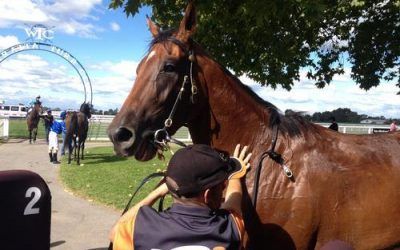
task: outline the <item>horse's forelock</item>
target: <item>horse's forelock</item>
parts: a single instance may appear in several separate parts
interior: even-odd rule
[[[169,37],[170,39],[176,32],[176,30],[174,29],[167,29],[169,30],[160,31],[157,36],[155,36],[149,44],[148,51],[149,54],[151,50],[154,45],[159,43],[163,43],[169,41]]]
[[[89,116],[90,116],[91,112],[91,104],[87,103],[83,103],[80,108],[80,111],[84,113]]]

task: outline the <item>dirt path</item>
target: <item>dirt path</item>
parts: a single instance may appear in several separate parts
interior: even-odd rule
[[[30,145],[27,141],[15,140],[4,144],[0,144],[0,170],[23,169],[32,171],[38,173],[47,183],[50,189],[52,197],[51,236],[51,249],[60,250],[64,249],[72,250],[89,249],[94,250],[107,249],[108,245],[108,233],[111,227],[118,217],[120,213],[110,208],[95,204],[74,196],[66,191],[58,179],[59,166],[49,163],[46,143],[41,139],[35,144]]]

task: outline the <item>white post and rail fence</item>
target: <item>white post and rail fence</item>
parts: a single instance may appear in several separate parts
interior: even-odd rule
[[[6,139],[6,141],[9,137],[9,118],[6,117],[2,118],[0,116],[0,140],[2,139]]]
[[[0,117],[0,140],[6,140],[10,138],[18,138],[22,133],[23,137],[27,137],[26,121],[24,118],[20,118]],[[88,141],[108,141],[107,129],[112,120],[115,117],[111,115],[92,115],[92,117],[89,121],[89,126]],[[367,124],[339,124],[339,132],[349,134],[369,134],[380,133],[389,131],[389,125]],[[183,127],[177,131],[177,132],[173,137],[177,139],[186,142],[191,142],[191,138],[187,128]],[[325,127],[329,127],[329,123],[316,123]],[[40,122],[38,130],[42,129],[44,131],[43,123]],[[14,132],[18,130],[18,132]]]

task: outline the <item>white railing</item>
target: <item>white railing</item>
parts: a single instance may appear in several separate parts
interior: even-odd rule
[[[107,133],[107,129],[114,117],[113,115],[93,115],[89,121],[89,128],[88,141],[109,141]],[[339,124],[339,132],[343,133],[354,134],[371,134],[381,132],[385,132],[389,130],[389,125],[365,124]],[[0,117],[0,138],[8,138],[14,136],[16,136],[9,132],[10,126],[10,120],[15,118],[4,117]],[[177,131],[177,132],[173,137],[177,139],[186,142],[191,142],[191,138],[187,128],[183,127]],[[327,127],[331,124],[328,123],[316,123],[322,126]]]
[[[108,141],[109,139],[107,133],[107,129],[109,125],[114,117],[115,116],[105,115],[93,115],[89,121],[89,127],[88,140],[91,141]],[[175,138],[181,141],[186,142],[191,142],[192,140],[187,128],[185,127],[180,128],[174,136],[174,138]]]
[[[339,132],[347,134],[372,134],[377,133],[388,132],[390,127],[390,125],[367,124],[341,125],[339,123]],[[325,127],[329,127],[330,124],[324,123],[315,123]]]
[[[7,117],[0,117],[0,139],[6,139],[4,140],[8,139],[9,135],[9,118]]]
[[[106,116],[98,115],[93,115],[90,121],[90,129],[88,139],[95,141],[100,141],[109,140],[106,130],[114,117],[110,115]],[[370,134],[382,132],[387,132],[389,129],[389,125],[363,124],[339,124],[339,132],[349,134]],[[187,128],[185,127],[180,128],[174,136],[174,138],[186,142],[191,142],[191,138]],[[330,123],[315,123],[325,127],[329,127]]]

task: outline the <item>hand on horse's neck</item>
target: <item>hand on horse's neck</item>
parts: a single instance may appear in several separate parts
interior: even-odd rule
[[[238,143],[249,145],[260,144],[260,138],[255,138],[268,128],[269,118],[269,110],[261,103],[260,103],[241,86],[238,79],[224,71],[222,67],[212,60],[207,57],[199,56],[197,59],[198,65],[201,69],[201,77],[199,77],[199,83],[203,86],[203,90],[207,90],[206,94],[210,105],[210,109],[208,113],[204,112],[203,117],[198,120],[209,120],[208,126],[211,139],[210,142],[215,147],[229,151],[232,151],[234,146]],[[260,133],[253,133],[256,131],[260,131]]]

